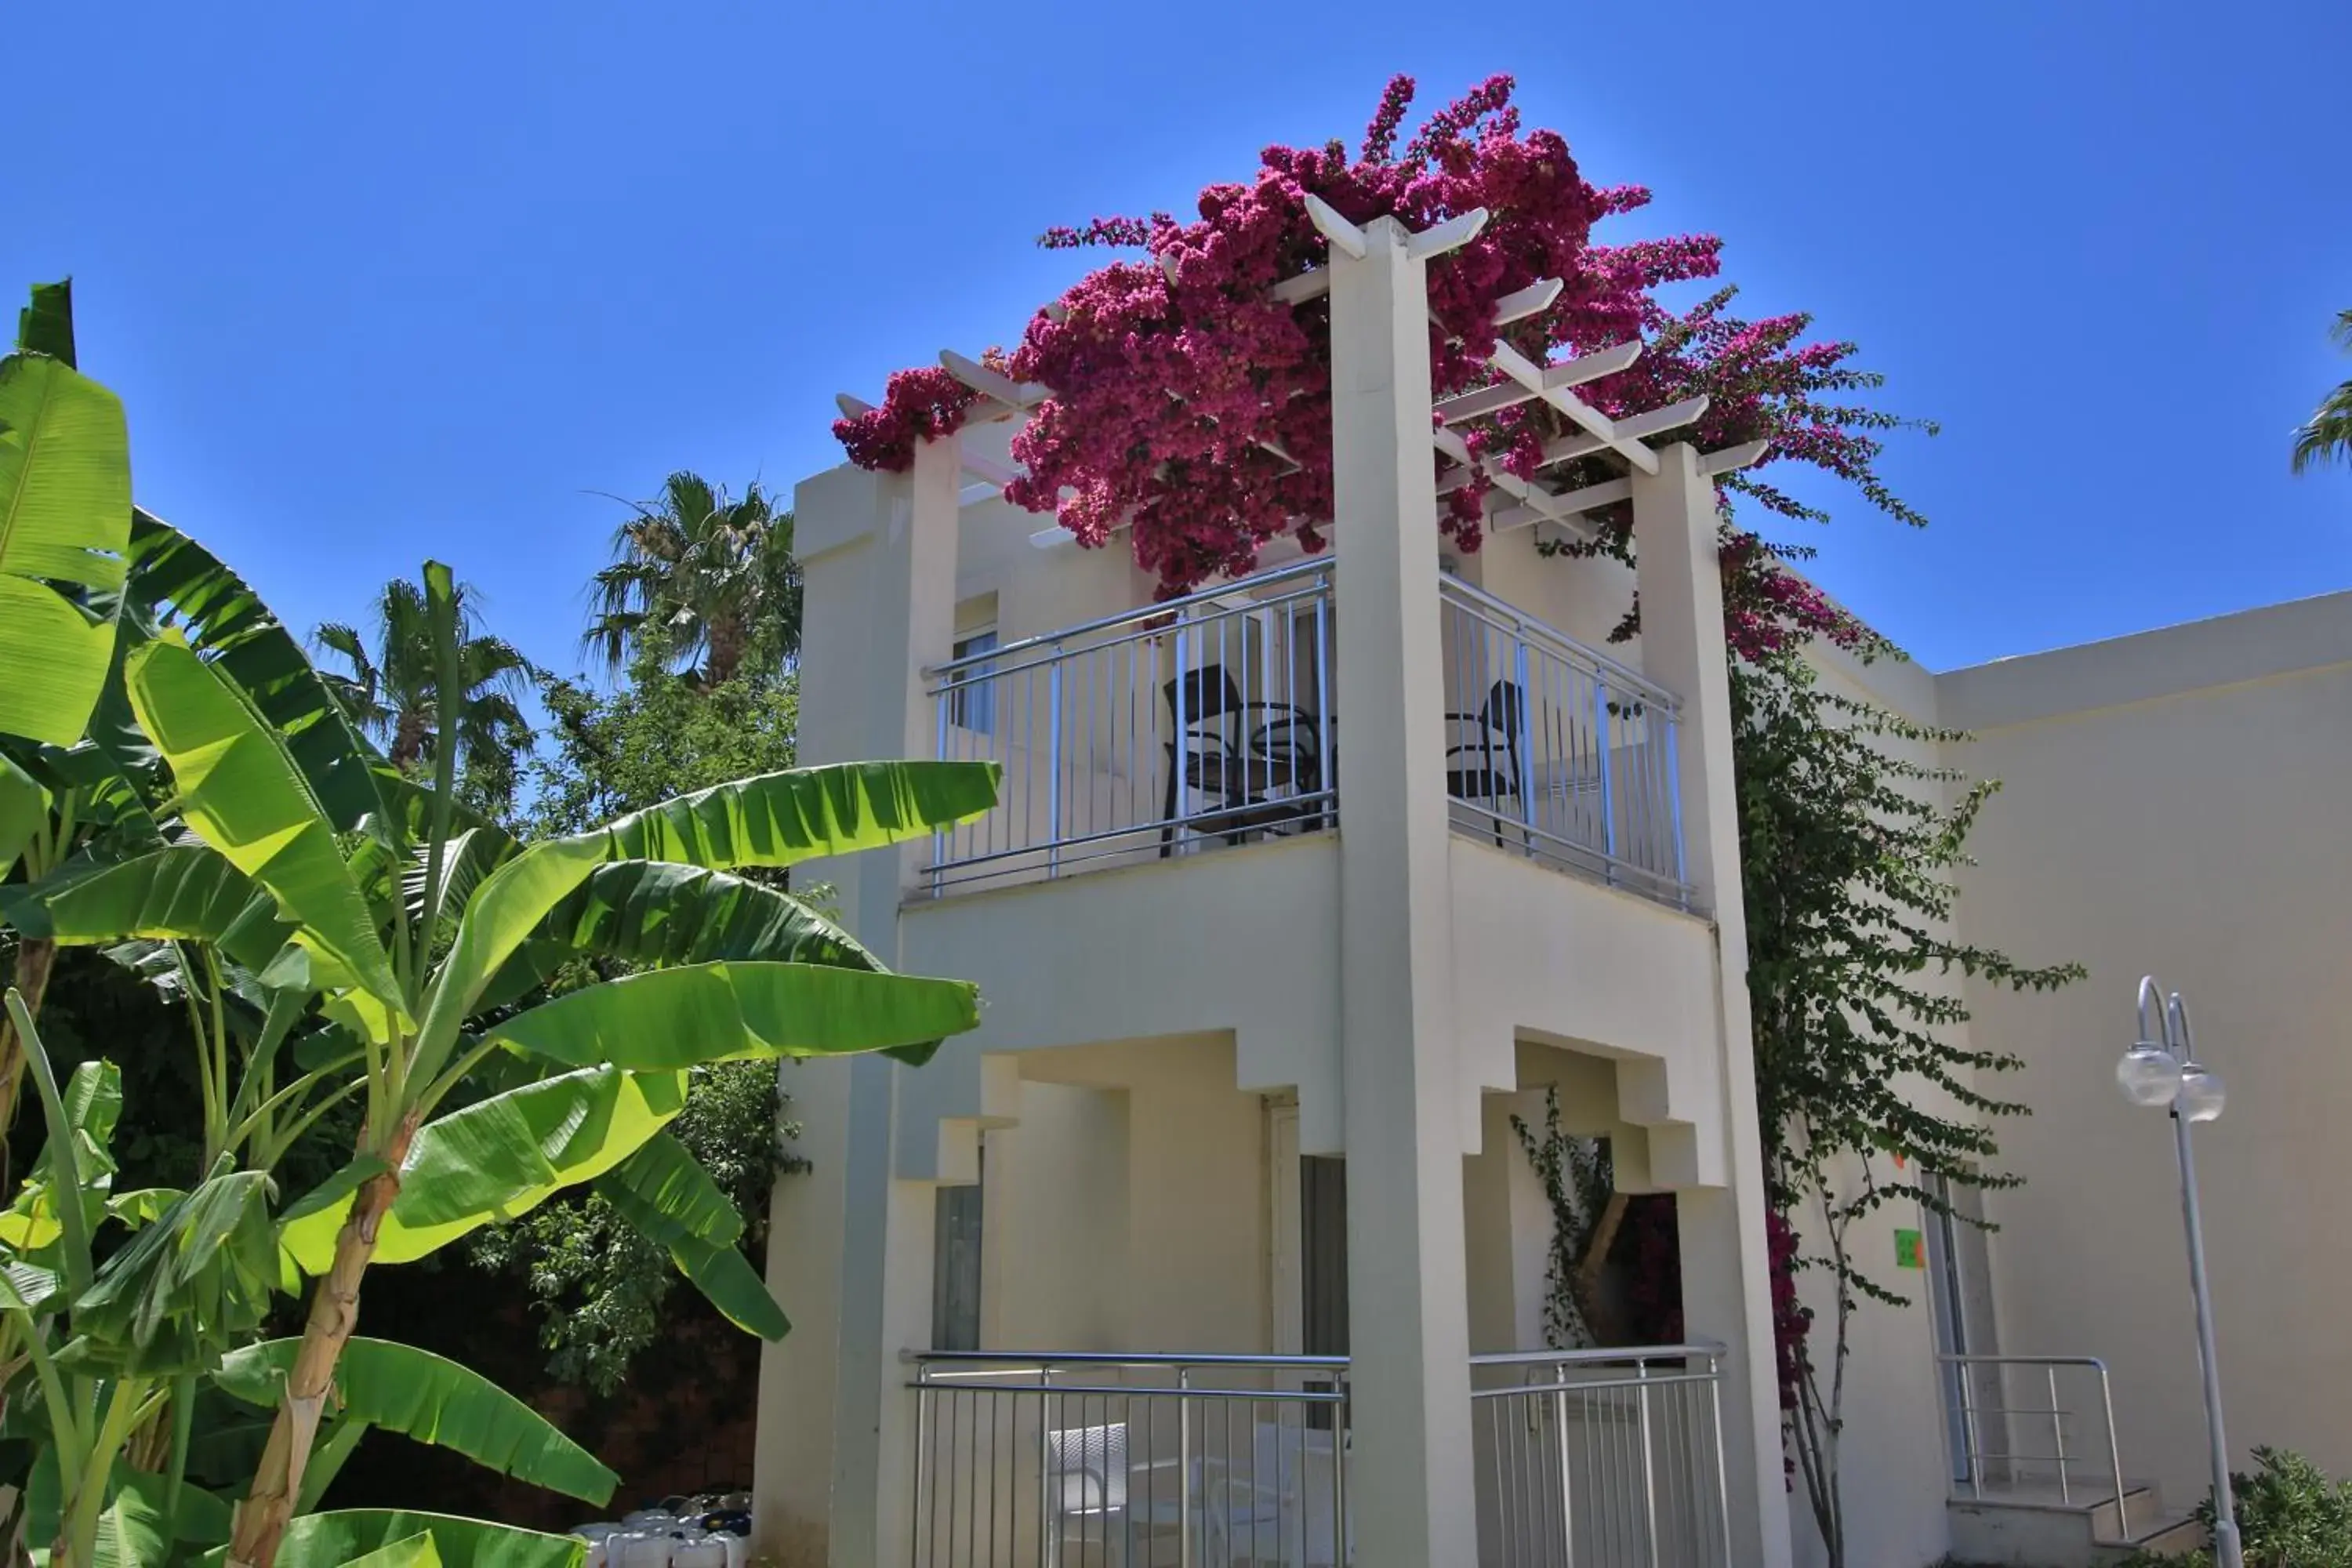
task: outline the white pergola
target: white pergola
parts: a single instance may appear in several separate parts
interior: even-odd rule
[[[1456,465],[1436,482],[1440,497],[1484,478],[1508,504],[1488,506],[1487,527],[1496,531],[1548,524],[1572,537],[1590,536],[1586,513],[1630,500],[1631,479],[1620,477],[1570,489],[1555,489],[1540,470],[1605,451],[1643,475],[1659,473],[1659,457],[1647,439],[1686,427],[1704,416],[1709,400],[1703,395],[1612,420],[1576,395],[1576,388],[1630,367],[1643,350],[1638,341],[1541,365],[1500,340],[1486,360],[1499,379],[1485,386],[1434,401],[1432,447]],[[1472,451],[1458,426],[1505,409],[1539,400],[1565,416],[1577,431],[1545,445],[1536,476],[1526,479]],[[1042,384],[1020,382],[951,349],[939,354],[940,367],[977,395],[967,423],[1024,421],[1053,391]],[[1473,240],[1489,219],[1480,207],[1412,236],[1408,247],[1416,257],[1432,260]],[[960,447],[964,505],[989,499],[1022,475],[1016,467]],[[1564,289],[1563,279],[1545,279],[1495,300],[1495,322],[1502,327],[1548,310]],[[1310,217],[1330,246],[1355,258],[1366,255],[1366,235],[1311,194],[1305,198]],[[1702,454],[1699,467],[1710,478],[1748,467],[1761,459],[1769,443],[1756,441]],[[1267,297],[1295,306],[1328,292],[1328,272],[1318,268],[1276,284]],[[1032,533],[1031,543],[1045,549],[1072,542],[1068,531],[1055,525]],[[844,392],[835,404],[850,418],[869,412],[874,405]],[[1296,459],[1270,440],[1256,445],[1295,468]]]

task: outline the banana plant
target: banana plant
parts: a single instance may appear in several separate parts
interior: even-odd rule
[[[123,578],[131,510],[127,429],[121,403],[109,389],[78,373],[74,357],[68,284],[38,287],[20,320],[18,350],[0,359],[0,665],[10,676],[0,687],[0,731],[62,746],[79,740],[104,681],[113,643],[113,618]]]
[[[619,939],[717,900],[751,912],[754,884],[659,875],[655,867],[721,873],[896,843],[974,815],[994,803],[997,775],[989,765],[867,763],[740,780],[633,814],[592,832],[521,847],[486,871],[470,832],[453,831],[456,744],[440,745],[420,836],[407,843],[395,808],[362,841],[413,873],[415,897],[392,897],[382,922],[306,775],[240,688],[180,642],[163,636],[130,651],[124,685],[141,728],[171,772],[174,809],[197,841],[268,898],[283,940],[257,976],[267,991],[314,996],[329,1034],[354,1049],[363,1129],[350,1165],[279,1216],[278,1244],[314,1283],[308,1322],[284,1370],[284,1394],[231,1544],[230,1562],[268,1568],[292,1517],[370,1264],[414,1259],[568,1186],[610,1175],[614,1190],[667,1217],[664,1239],[688,1273],[713,1278],[748,1316],[768,1317],[738,1286],[750,1272],[709,1204],[709,1178],[665,1143],[623,1172],[683,1104],[685,1068],[709,1060],[885,1049],[920,1058],[940,1038],[977,1023],[976,997],[967,984],[769,957],[701,957],[602,982],[518,1010],[483,1016],[485,1001],[533,963],[526,946],[562,924]],[[770,907],[730,928],[739,941],[763,931],[768,952],[786,938],[863,958],[813,915]],[[425,576],[445,681],[457,679],[454,585],[447,568],[429,563]],[[453,1110],[444,1104],[493,1060],[521,1082]],[[225,928],[173,929],[160,921],[121,934],[209,938]],[[217,914],[237,901],[226,894],[205,904]],[[624,890],[654,900],[629,910]]]
[[[0,359],[0,737],[14,737],[17,746],[68,747],[79,741],[107,678],[112,657],[131,520],[127,426],[120,399],[76,368],[68,283],[35,287],[30,303],[20,314],[16,351]],[[20,860],[27,876],[39,876],[70,850],[81,824],[70,798],[58,802],[20,761],[0,752],[0,879]],[[0,1017],[0,1149],[5,1149],[24,1068],[16,1026]],[[46,985],[53,951],[37,941],[19,945],[15,980],[37,1012]]]
[[[26,1377],[43,1418],[41,1442],[25,1488],[24,1522],[41,1556],[58,1568],[89,1568],[101,1558],[128,1563],[158,1511],[166,1521],[182,1517],[172,1486],[153,1477],[133,1478],[124,1458],[134,1436],[201,1367],[259,1326],[276,1278],[276,1249],[259,1173],[221,1171],[185,1194],[112,1194],[109,1140],[121,1100],[120,1079],[110,1063],[85,1062],[61,1093],[23,996],[12,986],[5,996],[42,1105],[47,1135],[38,1162],[0,1222],[0,1361]],[[138,1233],[100,1263],[96,1239],[102,1227],[117,1222],[139,1226]]]

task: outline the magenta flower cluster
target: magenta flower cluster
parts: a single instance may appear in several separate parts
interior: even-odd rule
[[[1589,403],[1615,416],[1706,393],[1713,399],[1696,437],[1706,447],[1768,438],[1773,458],[1807,462],[1860,484],[1880,506],[1909,517],[1875,479],[1876,432],[1900,421],[1822,400],[1876,380],[1848,366],[1852,344],[1801,343],[1802,315],[1747,323],[1727,314],[1728,289],[1678,316],[1655,300],[1661,286],[1717,274],[1721,242],[1706,235],[1596,245],[1593,226],[1648,204],[1646,189],[1591,185],[1556,132],[1521,132],[1509,78],[1496,76],[1435,113],[1396,152],[1415,88],[1408,77],[1391,80],[1358,149],[1267,147],[1252,184],[1215,184],[1200,193],[1197,218],[1105,218],[1043,237],[1047,247],[1108,246],[1146,252],[1092,271],[1034,319],[1001,369],[1053,389],[1012,446],[1026,474],[1005,495],[1098,547],[1125,523],[1136,558],[1173,597],[1218,574],[1250,571],[1265,542],[1288,532],[1318,550],[1332,507],[1328,301],[1286,305],[1267,297],[1272,286],[1327,262],[1327,246],[1305,211],[1310,193],[1358,225],[1391,216],[1417,230],[1480,206],[1491,215],[1480,236],[1431,269],[1433,389],[1441,397],[1490,383],[1497,335],[1539,363],[1641,338],[1646,350],[1632,369],[1580,389]],[[1776,552],[1726,524],[1727,630],[1751,654],[1812,634],[1858,638],[1860,630],[1776,563]],[[973,396],[942,371],[905,371],[891,377],[882,407],[835,425],[854,462],[903,469],[918,440],[950,433],[967,415]],[[1528,478],[1565,423],[1548,405],[1526,404],[1461,428],[1472,450],[1507,472]],[[1465,552],[1482,542],[1489,483],[1477,474],[1449,493],[1442,525]],[[1549,277],[1565,283],[1551,309],[1497,331],[1491,318],[1496,299]],[[1799,518],[1817,515],[1769,486],[1745,479],[1731,485],[1768,509]],[[1630,520],[1605,514],[1596,552],[1630,559]],[[1608,476],[1601,458],[1546,470],[1571,486]]]

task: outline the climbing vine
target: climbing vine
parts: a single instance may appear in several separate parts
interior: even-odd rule
[[[2083,977],[2079,964],[2032,965],[1954,935],[1955,871],[1967,864],[1966,838],[1999,784],[1914,758],[1966,739],[1824,689],[1815,666],[1796,653],[1734,664],[1731,686],[1759,1117],[1765,1136],[1780,1364],[1790,1457],[1833,1568],[1845,1563],[1839,1449],[1852,1318],[1864,1299],[1898,1306],[1906,1300],[1861,1264],[1860,1227],[1876,1216],[1927,1211],[1974,1223],[1949,1205],[1949,1187],[2012,1188],[2020,1179],[2000,1167],[1995,1123],[2028,1110],[1986,1087],[2023,1064],[2013,1054],[1958,1043],[1970,1016],[1960,982],[1973,978],[2021,990],[2048,990]],[[1797,1296],[1797,1278],[1811,1272],[1825,1281],[1829,1332]]]
[[[1511,1127],[1545,1190],[1554,1224],[1548,1255],[1544,1326],[1546,1345],[1554,1349],[1583,1348],[1602,1342],[1596,1328],[1595,1281],[1615,1228],[1609,1221],[1613,1194],[1613,1169],[1606,1140],[1570,1135],[1562,1129],[1557,1088],[1547,1086],[1544,1127],[1540,1135],[1518,1114],[1510,1116]]]

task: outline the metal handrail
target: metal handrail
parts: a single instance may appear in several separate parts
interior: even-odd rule
[[[936,679],[1097,632],[1131,625],[1146,635],[1157,632],[1167,618],[1201,605],[1221,603],[1237,595],[1248,595],[1282,582],[1327,574],[1332,568],[1331,557],[1314,558],[1199,591],[1184,596],[1036,635],[925,668],[924,675]],[[989,673],[1007,673],[1000,668]]]
[[[1122,1367],[1167,1366],[1346,1370],[1352,1359],[1343,1355],[1266,1355],[1213,1352],[1051,1352],[932,1350],[909,1350],[901,1351],[901,1362],[983,1363],[1032,1370],[1047,1365],[1057,1367],[1089,1365]]]
[[[2096,1373],[2109,1475],[2112,1483],[2119,1536],[2124,1542],[2131,1540],[2127,1501],[2114,1412],[2109,1368],[2100,1357],[2070,1355],[1937,1354],[1938,1363],[1959,1370],[1953,1381],[1958,1389],[1971,1499],[1981,1499],[1985,1456],[1977,1424],[1980,1415],[2050,1417],[2054,1452],[2049,1455],[2005,1453],[2000,1458],[2054,1463],[2062,1503],[2071,1505],[2072,1494],[2063,1420],[2074,1412],[2060,1404],[2056,1378],[2061,1368],[2084,1368]],[[2050,1409],[1978,1405],[1967,1369],[1977,1366],[2040,1368],[2045,1373]]]
[[[1560,655],[1591,669],[1606,674],[1638,697],[1673,711],[1679,710],[1679,699],[1640,671],[1570,637],[1521,609],[1459,578],[1448,576],[1440,580],[1441,595],[1461,597],[1511,623],[1513,628],[1549,646]]]
[[[903,1350],[916,1409],[911,1568],[1005,1568],[1034,1563],[1058,1568],[1068,1534],[1081,1564],[1110,1552],[1130,1561],[1139,1545],[1173,1531],[1178,1563],[1197,1568],[1235,1561],[1237,1544],[1256,1563],[1266,1535],[1286,1561],[1303,1560],[1310,1540],[1330,1542],[1328,1562],[1350,1560],[1346,1454],[1351,1434],[1348,1356],[1173,1352],[947,1351]],[[1127,1368],[1159,1374],[1133,1384],[1100,1375]],[[1289,1374],[1255,1380],[1268,1386],[1234,1386],[1215,1380],[1255,1373]],[[1325,1456],[1319,1472],[1307,1459],[1316,1451]]]
[[[1548,1568],[1595,1555],[1605,1561],[1728,1568],[1732,1561],[1727,1474],[1722,1445],[1721,1367],[1727,1350],[1719,1343],[1702,1342],[1673,1345],[1500,1352],[1471,1356],[1473,1428],[1481,1451],[1480,1560],[1505,1568]],[[1477,1387],[1479,1373],[1502,1381]]]
[[[1695,907],[1685,858],[1679,772],[1680,703],[1672,693],[1642,674],[1484,591],[1451,577],[1440,581],[1441,642],[1452,689],[1446,742],[1449,814],[1456,832],[1686,910]]]

